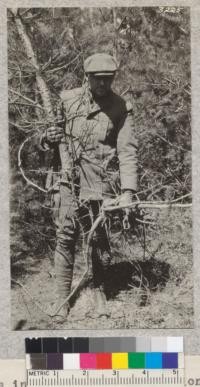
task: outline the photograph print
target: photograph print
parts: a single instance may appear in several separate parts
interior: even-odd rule
[[[191,126],[190,7],[157,7],[8,8],[8,84],[10,175],[10,257],[11,279],[11,330],[66,329],[104,329],[193,328],[193,274],[192,237]]]

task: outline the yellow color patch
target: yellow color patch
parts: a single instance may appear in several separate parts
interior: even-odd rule
[[[112,353],[112,369],[128,369],[128,353]]]

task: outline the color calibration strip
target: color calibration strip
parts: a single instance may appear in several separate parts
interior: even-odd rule
[[[141,353],[137,352],[129,353],[114,353],[70,353],[56,353],[26,354],[26,366],[27,370],[79,370],[117,370],[140,369],[180,369],[184,369],[184,358],[183,353],[165,353],[153,352]]]
[[[126,337],[121,338],[117,337],[100,338],[93,338],[79,337],[77,338],[46,338],[26,339],[26,361],[27,369],[48,370],[96,370],[100,369],[109,370],[115,369],[119,370],[136,369],[184,369],[183,342],[183,337]]]
[[[183,353],[183,337],[171,336],[173,337],[136,337],[93,337],[89,338],[85,337],[59,338],[54,337],[25,339],[26,354],[27,353],[31,354],[36,353],[102,353],[146,352]]]

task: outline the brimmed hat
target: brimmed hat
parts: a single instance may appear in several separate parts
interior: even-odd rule
[[[102,75],[113,76],[117,69],[117,64],[115,60],[111,55],[104,53],[99,53],[89,56],[84,62],[84,70],[86,74],[91,73],[97,75]]]

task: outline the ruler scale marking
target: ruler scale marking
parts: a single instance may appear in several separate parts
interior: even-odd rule
[[[118,387],[123,386],[132,386],[133,375],[134,377],[135,385],[146,385],[150,386],[156,385],[160,387],[160,385],[164,386],[169,385],[181,386],[183,379],[180,375],[174,375],[172,370],[167,371],[169,376],[164,378],[164,384],[162,384],[162,377],[157,375],[157,371],[150,371],[149,384],[147,384],[147,376],[143,376],[142,371],[136,371],[130,376],[128,371],[121,370],[119,373],[119,384],[117,384],[117,379],[118,373],[114,378],[109,370],[104,376],[103,372],[98,378],[98,372],[96,374],[89,370],[89,384],[86,384],[86,380],[87,376],[82,375],[77,370],[72,376],[73,370],[66,379],[59,378],[57,383],[57,373],[53,378],[52,373],[48,376],[44,376],[40,378],[28,375],[29,386],[35,386],[37,387],[42,385],[45,386],[50,383],[51,386],[57,386],[55,387],[64,386],[81,386],[85,385],[94,387],[97,386],[109,386],[113,385]],[[103,375],[104,377],[104,382],[102,385]],[[58,374],[59,375],[60,370]]]

